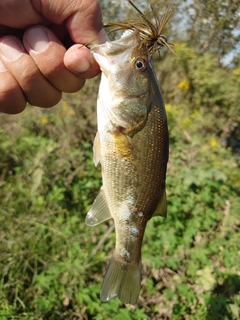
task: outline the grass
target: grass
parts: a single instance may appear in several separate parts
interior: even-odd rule
[[[18,116],[2,116],[0,135],[0,319],[54,320],[107,319],[210,319],[223,320],[240,318],[240,266],[239,247],[240,169],[230,150],[223,148],[217,135],[211,132],[202,134],[198,131],[205,120],[199,111],[185,109],[180,105],[167,105],[170,131],[170,158],[167,176],[168,218],[154,217],[148,224],[143,244],[143,278],[139,301],[136,307],[123,306],[117,299],[102,304],[99,295],[103,272],[114,248],[115,238],[111,221],[93,228],[86,227],[83,220],[101,185],[101,170],[94,167],[92,156],[92,143],[96,130],[95,98],[91,92],[97,92],[98,82],[88,84],[80,94],[66,95],[58,106],[50,110],[43,110],[31,107]]]

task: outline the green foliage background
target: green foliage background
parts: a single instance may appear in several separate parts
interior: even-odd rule
[[[153,62],[165,99],[170,131],[170,157],[167,176],[168,218],[155,217],[148,223],[142,249],[143,261],[143,276],[141,293],[137,307],[124,306],[117,299],[106,303],[101,303],[99,295],[103,272],[114,248],[115,238],[111,221],[93,228],[86,227],[83,220],[101,185],[101,173],[99,168],[95,168],[92,159],[92,143],[96,130],[96,101],[99,79],[90,80],[80,93],[64,96],[59,105],[50,110],[46,110],[29,107],[21,114],[16,116],[0,116],[0,320],[19,319],[39,320],[122,319],[240,319],[240,252],[239,241],[240,181],[239,152],[224,146],[230,123],[238,123],[240,112],[239,102],[240,94],[240,69],[236,63],[238,58],[234,55],[231,66],[222,65],[224,50],[215,50],[219,44],[216,38],[211,49],[204,36],[198,44],[195,37],[174,37],[172,32],[179,22],[179,17],[175,15],[167,33],[170,41],[175,41],[176,55],[164,51],[161,60],[156,56]],[[209,2],[209,16],[218,16],[222,1]],[[103,2],[103,12],[108,17],[119,12],[117,6],[108,11],[107,2]],[[128,8],[124,7],[121,12],[127,15]],[[199,6],[197,11],[199,17],[203,8]],[[199,22],[200,30],[204,35],[204,29]],[[217,33],[223,32],[223,23]],[[179,3],[178,15],[182,8]],[[235,49],[234,44],[228,50]]]

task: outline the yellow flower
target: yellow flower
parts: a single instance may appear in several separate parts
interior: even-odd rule
[[[212,147],[216,147],[217,146],[217,142],[216,139],[212,138],[209,140],[209,142]]]
[[[70,109],[68,112],[68,116],[74,115],[75,113],[73,109]]]
[[[178,88],[182,89],[180,90],[185,90],[185,91],[189,90],[190,86],[190,84],[188,80],[184,80],[182,81],[178,84]]]
[[[48,122],[48,118],[46,117],[41,117],[41,119],[40,119],[42,123],[43,124],[47,124]]]
[[[63,109],[67,110],[69,107],[67,102],[63,100],[62,103],[62,105]]]

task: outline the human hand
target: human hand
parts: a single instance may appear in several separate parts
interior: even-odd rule
[[[18,113],[24,110],[27,102],[33,105],[41,107],[52,107],[61,99],[62,92],[76,92],[82,88],[86,79],[94,77],[100,72],[99,67],[89,50],[78,44],[103,43],[107,39],[103,29],[101,11],[97,0],[12,0],[0,0],[0,112],[9,113]]]

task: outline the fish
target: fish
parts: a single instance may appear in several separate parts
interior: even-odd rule
[[[142,40],[140,31],[132,28],[123,33],[121,38],[101,44],[92,44],[90,49],[102,72],[97,102],[97,116],[98,130],[94,140],[93,148],[95,165],[101,164],[102,176],[102,186],[87,215],[85,221],[87,226],[95,226],[109,219],[114,219],[116,238],[115,249],[106,270],[101,287],[100,300],[105,302],[118,297],[122,303],[136,305],[139,297],[141,285],[141,250],[144,233],[148,221],[155,216],[167,216],[167,204],[165,183],[169,149],[169,143],[167,119],[164,102],[151,62],[151,55],[147,44]]]

